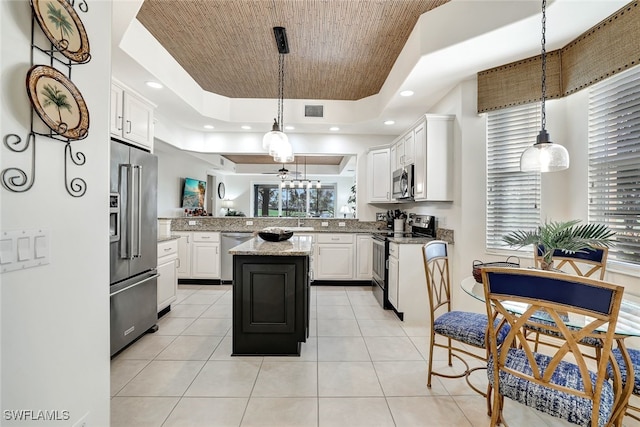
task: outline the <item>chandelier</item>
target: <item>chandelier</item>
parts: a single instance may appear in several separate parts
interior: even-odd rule
[[[293,188],[305,188],[309,189],[315,186],[318,190],[321,188],[321,180],[311,180],[307,179],[306,172],[306,155],[304,161],[304,172],[303,179],[287,179],[286,176],[282,176],[280,186],[282,188],[286,187]],[[298,177],[298,170],[297,172],[298,165],[296,160],[296,167],[295,176]]]
[[[284,62],[285,54],[289,53],[285,27],[274,27],[273,29],[277,47],[279,52],[278,93],[278,103],[277,118],[274,119],[274,123],[271,131],[265,134],[263,138],[263,149],[267,150],[277,163],[288,163],[293,162],[294,156],[291,144],[289,143],[287,135],[283,131],[284,127],[283,118],[284,82]]]
[[[541,57],[542,68],[541,87],[542,91],[541,100],[541,130],[537,137],[536,143],[523,152],[520,159],[520,170],[524,172],[550,172],[563,170],[569,168],[569,154],[565,147],[559,144],[555,144],[550,141],[548,133],[545,128],[546,124],[546,111],[545,107],[546,93],[546,51],[545,47],[546,23],[546,0],[542,0],[542,42]]]

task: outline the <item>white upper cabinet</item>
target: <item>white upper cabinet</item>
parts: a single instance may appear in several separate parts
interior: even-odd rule
[[[453,130],[454,116],[448,115],[436,115],[426,114],[412,130],[415,144],[414,173],[414,197],[416,201],[453,201]]]
[[[395,170],[400,169],[406,166],[414,163],[415,151],[415,140],[414,133],[413,129],[400,137],[395,144],[395,167],[392,169]]]
[[[391,198],[391,194],[390,190],[391,186],[390,155],[390,147],[370,150],[368,156],[367,168],[368,184],[368,203],[390,202]]]
[[[112,81],[110,97],[110,132],[115,137],[153,151],[153,125],[154,105],[118,82]]]

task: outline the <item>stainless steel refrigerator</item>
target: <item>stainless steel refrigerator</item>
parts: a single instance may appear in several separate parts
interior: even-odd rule
[[[110,348],[111,357],[146,332],[157,330],[157,205],[157,157],[150,153],[111,139],[110,188],[110,287],[111,341]]]

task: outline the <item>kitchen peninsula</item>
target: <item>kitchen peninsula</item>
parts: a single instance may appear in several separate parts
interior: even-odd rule
[[[267,242],[258,237],[232,248],[229,252],[233,255],[233,342],[232,355],[283,355],[300,356],[301,342],[305,342],[308,335],[310,311],[309,304],[310,296],[309,259],[312,249],[312,238],[307,236],[294,236],[288,240],[277,242]]]

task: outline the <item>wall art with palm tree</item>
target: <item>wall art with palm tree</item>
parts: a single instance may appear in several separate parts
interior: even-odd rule
[[[27,90],[32,106],[42,121],[55,133],[70,140],[84,139],[88,135],[89,123],[89,113],[85,102],[81,94],[74,84],[63,74],[55,68],[44,65],[35,65],[27,72]]]
[[[46,36],[59,52],[72,61],[79,63],[87,63],[91,58],[88,37],[82,22],[70,3],[66,0],[31,0],[32,9],[38,23]]]

